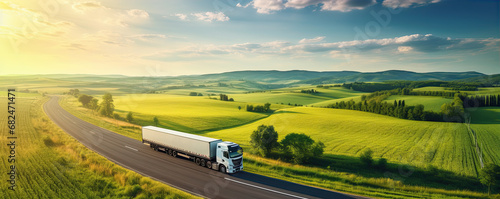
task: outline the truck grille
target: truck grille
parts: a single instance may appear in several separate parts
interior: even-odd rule
[[[240,159],[232,159],[232,161],[235,167],[237,167],[241,166],[242,160],[242,158],[238,158]]]

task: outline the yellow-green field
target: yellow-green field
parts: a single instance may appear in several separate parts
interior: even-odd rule
[[[485,163],[494,163],[500,166],[500,116],[500,107],[481,107],[483,108],[471,109],[468,110],[471,116],[471,128],[477,133],[478,139],[479,144],[483,151]]]
[[[412,106],[419,104],[425,105],[424,106],[425,110],[428,110],[436,112],[440,112],[441,110],[441,106],[446,103],[450,103],[454,100],[452,99],[445,98],[438,96],[412,96],[404,95],[406,96],[397,95],[393,95],[384,100],[385,101],[389,103],[393,103],[395,99],[396,100],[403,100],[405,101],[405,105]]]
[[[119,198],[150,197],[154,195],[163,198],[193,198],[193,196],[147,178],[114,164],[103,157],[89,150],[57,127],[43,112],[42,105],[48,100],[39,96],[21,94],[16,92],[16,130],[17,134],[16,145],[16,183],[17,187],[15,191],[8,190],[7,180],[1,180],[0,185],[0,198],[97,198]],[[7,124],[7,97],[0,98],[0,104],[5,105],[0,108],[0,124]],[[3,176],[7,179],[7,169],[11,165],[6,157],[0,160]],[[0,128],[0,142],[7,143],[13,140],[7,140],[8,128]],[[8,147],[0,147],[0,154],[10,154]]]
[[[280,136],[279,141],[288,133],[296,132],[310,135],[313,139],[322,141],[326,144],[325,153],[338,155],[357,156],[366,148],[372,149],[376,158],[382,157],[394,162],[402,163],[422,167],[431,164],[439,168],[470,176],[476,176],[476,166],[471,158],[473,154],[468,133],[465,126],[461,124],[432,122],[411,121],[364,112],[345,110],[300,107],[280,110],[271,116],[254,123],[235,128],[207,133],[206,136],[219,138],[236,142],[248,147],[251,133],[261,124],[274,125]]]

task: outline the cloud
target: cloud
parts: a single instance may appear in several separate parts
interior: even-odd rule
[[[146,11],[138,9],[130,9],[132,10],[128,10],[127,13],[128,15],[133,17],[145,19],[149,18],[149,14]]]
[[[147,41],[157,39],[163,39],[167,38],[167,36],[162,34],[139,34],[135,35],[129,36],[131,38],[140,40],[145,41]]]
[[[253,7],[256,9],[258,13],[269,14],[273,11],[277,11],[281,10],[285,8],[283,1],[284,0],[254,0],[253,3]]]
[[[252,2],[248,3],[248,4],[244,6],[239,3],[237,3],[236,7],[246,8],[252,4]]]
[[[207,12],[203,13],[193,13],[192,15],[196,17],[198,20],[210,22],[217,21],[229,21],[229,17],[224,14],[225,13],[219,12],[216,13],[212,12]]]
[[[100,8],[107,8],[104,6],[100,4],[102,3],[95,1],[88,1],[84,2],[78,2],[73,4],[72,7],[75,10],[79,12],[84,12],[88,10]]]
[[[286,1],[280,0],[253,0],[253,6],[257,11],[258,13],[269,14],[273,11],[277,11],[282,10],[287,8],[302,9],[311,6],[316,6],[320,7],[324,11],[337,11],[346,12],[357,9],[359,10],[371,6],[377,2],[374,0],[290,0]],[[236,5],[239,7],[244,7],[240,5],[240,6]]]
[[[316,43],[321,41],[326,37],[322,36],[319,36],[321,37],[316,37],[312,39],[307,39],[305,38],[299,41],[299,43],[303,44],[304,43]]]
[[[328,54],[332,57],[338,57],[343,54],[349,54],[356,55],[356,54],[385,56],[388,54],[409,53],[422,53],[447,52],[474,52],[490,50],[497,50],[500,43],[500,39],[455,39],[444,37],[439,37],[428,34],[424,35],[420,34],[415,34],[398,37],[381,39],[357,40],[328,43],[322,42],[324,37],[318,37],[310,39],[294,44],[284,41],[275,41],[263,43],[244,43],[227,45],[190,46],[178,51],[168,53],[173,54],[177,54],[183,56],[233,54],[247,56],[262,54],[260,55],[280,55],[295,56],[321,54]]]
[[[185,14],[175,14],[172,16],[175,16],[179,18],[181,20],[188,20],[188,16]]]
[[[437,3],[441,1],[442,0],[384,0],[382,4],[387,7],[394,8],[394,9],[399,8],[407,8],[413,6],[420,6],[433,3]]]

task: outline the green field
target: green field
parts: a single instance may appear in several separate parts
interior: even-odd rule
[[[28,97],[24,94],[19,93],[16,97],[16,147],[16,183],[17,187],[15,191],[9,190],[7,180],[0,181],[0,198],[123,198],[146,197],[156,196],[164,198],[194,198],[194,196],[185,193],[116,165],[98,154],[91,151],[58,128],[43,112],[42,105],[48,99],[32,95]],[[6,155],[0,161],[4,179],[8,179],[7,170],[11,165]],[[7,124],[7,106],[2,106],[0,116],[0,123]],[[10,154],[9,147],[0,147],[0,154]],[[8,135],[8,128],[0,128],[0,134]],[[10,143],[6,136],[1,136],[0,141],[4,143]],[[7,97],[0,99],[0,104],[7,105]]]
[[[471,109],[468,110],[471,116],[471,127],[477,134],[480,147],[483,149],[483,154],[485,163],[494,163],[500,165],[500,116],[500,107],[481,107],[483,108]]]
[[[478,88],[478,91],[460,91],[462,92],[474,95],[483,95],[496,94],[500,94],[500,87],[482,87]],[[413,90],[416,91],[445,91],[454,92],[451,90],[445,90],[445,87],[423,87],[421,88],[417,88]]]
[[[389,103],[393,103],[395,99],[396,100],[405,100],[405,105],[412,106],[419,104],[425,105],[424,106],[425,110],[428,110],[436,112],[440,112],[441,110],[441,106],[446,103],[450,103],[454,100],[437,96],[409,96],[393,95],[384,100],[385,101]]]

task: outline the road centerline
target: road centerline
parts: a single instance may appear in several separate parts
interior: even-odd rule
[[[307,199],[307,198],[295,195],[282,192],[267,188],[262,187],[255,185],[254,185],[247,183],[235,180],[230,178],[224,177],[224,179],[230,181],[252,187],[264,190],[276,193],[288,196],[303,199]]]
[[[125,145],[125,147],[135,151],[138,151],[138,149],[133,148],[129,146]]]

